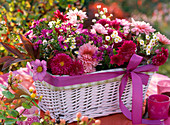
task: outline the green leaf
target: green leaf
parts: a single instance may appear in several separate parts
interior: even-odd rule
[[[5,116],[4,115],[0,113],[0,119],[5,119]]]
[[[27,95],[21,95],[20,97],[22,98],[23,97],[29,100],[31,100],[31,97]]]
[[[41,123],[35,122],[30,125],[43,125]]]
[[[27,117],[23,116],[19,118],[18,121],[26,121],[27,119]]]
[[[13,94],[8,90],[6,91],[2,91],[2,93],[5,97],[9,99],[12,99],[16,96]]]
[[[33,107],[33,104],[28,102],[27,100],[26,102],[22,103],[22,106],[26,109],[30,109],[31,107],[32,105]]]
[[[1,84],[0,83],[0,87],[4,89],[7,89],[7,87]]]
[[[40,108],[35,101],[36,100],[32,100],[32,101],[36,107]]]
[[[6,0],[6,2],[11,3],[11,0]]]
[[[16,117],[19,115],[19,112],[13,109],[12,108],[11,115],[11,116]]]
[[[10,125],[15,123],[17,120],[17,119],[10,118],[6,118],[5,121],[6,124],[10,124]]]

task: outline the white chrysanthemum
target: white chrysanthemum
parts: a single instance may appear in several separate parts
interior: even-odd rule
[[[120,41],[118,40],[120,39],[116,38],[114,39],[115,43],[118,43]]]
[[[147,49],[146,52],[147,55],[150,55],[151,52],[150,49]]]
[[[102,19],[106,19],[106,15],[102,15]]]
[[[140,40],[139,43],[140,41],[140,45],[144,45],[144,40]]]
[[[116,38],[116,35],[112,33],[111,36],[112,38]]]
[[[150,38],[150,36],[148,35],[146,35],[146,39],[149,40]]]
[[[155,34],[153,37],[154,40],[157,40],[157,36]]]
[[[73,52],[78,55],[80,53],[77,51]]]
[[[110,40],[110,36],[106,36],[105,39],[105,40],[109,41]]]
[[[149,43],[147,46],[147,49],[150,49],[151,47],[151,45]]]
[[[77,47],[75,45],[71,45],[70,48],[71,49],[75,49]]]
[[[122,38],[118,36],[119,37],[117,37],[120,43],[122,40]]]
[[[114,34],[116,38],[118,36],[118,32],[117,31],[113,31],[112,35],[113,34]]]

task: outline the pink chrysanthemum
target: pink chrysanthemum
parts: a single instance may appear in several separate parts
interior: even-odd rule
[[[93,58],[93,56],[98,49],[98,48],[93,45],[92,45],[89,43],[82,45],[79,49],[79,53],[78,58],[82,63],[84,68],[84,72],[87,73],[94,72],[95,70],[95,68],[93,67],[97,66],[98,62],[96,58]]]
[[[33,68],[33,72],[34,76],[33,74],[33,80],[36,81],[37,80],[42,81],[44,76],[46,75],[46,71],[47,69],[46,65],[46,61],[42,60],[41,62],[39,59],[35,59],[37,60],[31,62],[31,64]]]
[[[134,44],[133,41],[129,40],[131,41],[125,41],[122,45],[122,46],[117,49],[119,49],[118,52],[119,55],[123,56],[125,62],[128,62],[133,54],[135,54],[136,46],[135,42]]]
[[[69,75],[69,72],[72,64],[72,60],[71,57],[63,53],[60,53],[56,55],[50,60],[49,65],[50,70],[51,68],[52,74],[57,75]]]
[[[117,64],[118,66],[123,65],[125,61],[124,62],[124,57],[122,55],[116,54],[118,55],[114,55],[110,57],[110,64]]]
[[[104,26],[101,25],[103,24],[95,23],[97,24],[93,25],[93,31],[94,29],[97,33],[106,34],[107,34],[107,31]]]
[[[170,41],[166,36],[159,33],[158,32],[157,37],[159,37],[159,41],[163,44],[170,44]]]
[[[69,15],[66,17],[70,20],[68,22],[72,23],[73,24],[77,23],[78,22],[82,22],[83,20],[83,19],[87,18],[86,12],[81,11],[83,10],[78,10],[77,7],[74,11],[72,10],[68,10],[70,11],[66,14]]]
[[[81,61],[77,60],[76,60],[74,61],[73,62],[70,70],[70,74],[71,76],[78,75],[82,75],[84,72],[83,65]]]
[[[144,21],[140,22],[142,21],[135,21],[132,17],[132,21],[131,26],[135,27],[131,29],[132,32],[136,32],[136,36],[137,35],[140,33],[144,33],[148,35],[150,34],[148,33],[152,33],[156,30],[152,28],[152,25],[151,27],[149,23],[145,23]]]

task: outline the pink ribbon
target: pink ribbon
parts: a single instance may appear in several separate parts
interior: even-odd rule
[[[158,70],[158,67],[154,65],[146,65],[139,67],[138,66],[141,62],[143,58],[141,56],[134,54],[131,58],[129,63],[127,67],[127,71],[106,72],[102,73],[90,74],[74,76],[67,76],[59,77],[53,76],[47,73],[45,77],[44,76],[44,81],[56,87],[61,87],[79,84],[93,82],[114,78],[124,74],[124,75],[122,78],[121,83],[119,89],[119,102],[120,108],[122,112],[128,119],[132,120],[133,124],[139,124],[143,123],[148,124],[161,124],[161,121],[159,120],[150,120],[142,119],[142,108],[143,100],[142,96],[143,92],[142,84],[147,85],[149,77],[150,76],[141,72],[153,72]],[[125,88],[127,83],[128,77],[132,79],[132,112],[130,112],[126,106],[123,103],[121,99],[121,97]]]

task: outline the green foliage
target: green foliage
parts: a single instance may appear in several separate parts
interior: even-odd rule
[[[13,94],[8,90],[6,91],[2,91],[2,93],[5,97],[9,99],[12,99],[16,96]]]

